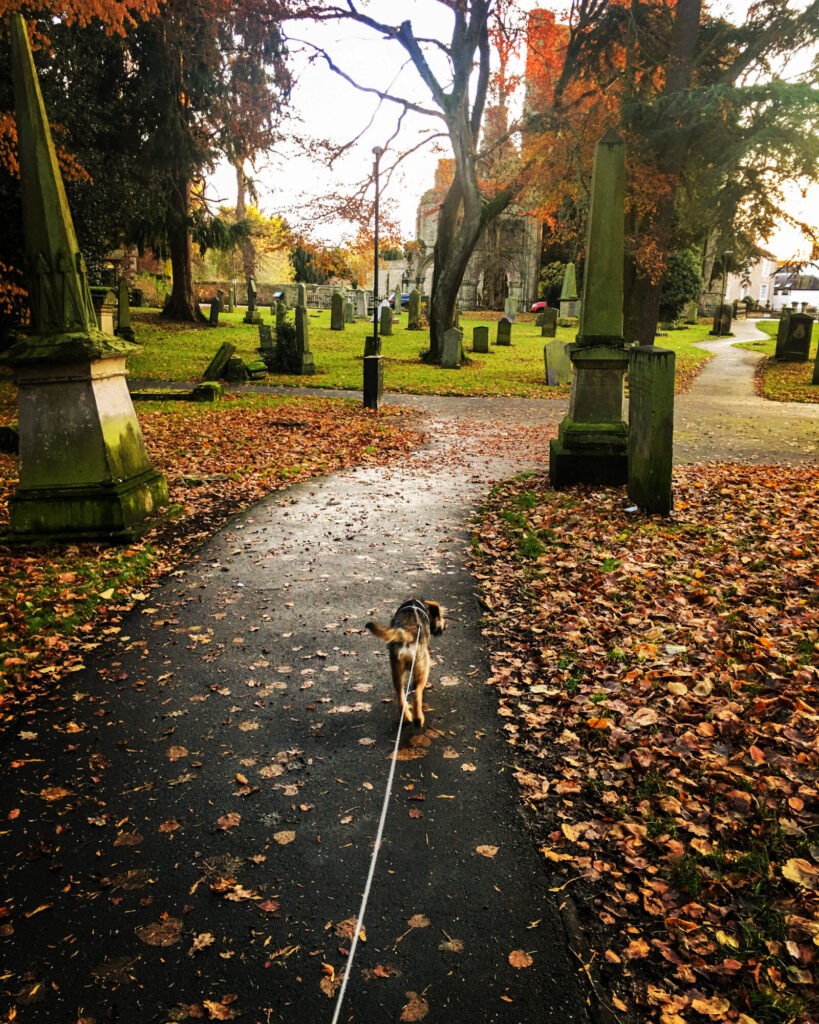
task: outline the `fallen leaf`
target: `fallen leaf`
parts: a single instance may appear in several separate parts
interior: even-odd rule
[[[486,858],[494,858],[499,849],[497,846],[489,845],[480,845],[475,849],[480,855]]]
[[[226,831],[238,827],[241,821],[241,815],[237,812],[230,812],[217,819],[216,825],[221,830]]]
[[[511,966],[517,969],[524,969],[529,967],[534,963],[532,956],[523,950],[518,949],[512,951],[509,955],[508,960]]]
[[[782,868],[782,876],[806,889],[819,889],[819,868],[802,858],[793,858],[788,860]]]
[[[420,994],[413,991],[404,993],[407,1001],[402,1010],[399,1021],[404,1022],[415,1022],[423,1020],[427,1015],[429,1011],[429,1006],[427,1000]]]
[[[181,940],[183,924],[181,920],[168,917],[163,920],[138,927],[134,930],[138,938],[144,943],[151,946],[166,947],[174,945]]]
[[[193,956],[197,953],[213,945],[216,941],[214,936],[211,933],[207,932],[195,936],[191,947],[188,952],[188,956]]]
[[[273,838],[276,843],[280,845],[287,845],[293,842],[296,838],[296,832],[291,830],[283,830],[274,834]]]

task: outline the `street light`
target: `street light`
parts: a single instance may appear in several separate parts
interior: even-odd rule
[[[383,152],[382,147],[374,147],[372,151],[374,156],[374,176],[375,192],[374,215],[374,264],[373,287],[374,315],[374,335],[365,340],[363,386],[363,403],[366,408],[378,410],[383,392],[383,364],[379,332],[378,283],[379,259],[379,160]]]
[[[378,296],[379,288],[379,163],[383,150],[380,146],[375,146],[372,150],[374,157],[374,183],[375,189],[374,212],[374,282],[373,287],[374,309],[374,324],[375,354],[380,354]]]

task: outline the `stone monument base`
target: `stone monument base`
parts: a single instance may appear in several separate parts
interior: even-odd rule
[[[244,324],[245,323],[258,325],[264,322],[261,312],[258,310],[253,310],[246,313],[243,319]]]
[[[22,543],[87,540],[128,541],[138,536],[147,525],[146,520],[162,506],[168,504],[168,488],[164,477],[157,470],[149,469],[139,476],[117,483],[20,489],[10,499],[9,506],[12,534],[4,538],[4,542]]]
[[[618,486],[628,483],[628,460],[627,449],[628,427],[625,422],[605,425],[608,429],[601,433],[601,424],[568,423],[561,424],[560,436],[550,442],[550,482],[554,490],[580,483],[602,486]]]

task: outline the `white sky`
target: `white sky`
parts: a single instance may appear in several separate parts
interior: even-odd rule
[[[340,143],[361,136],[330,170],[314,158],[290,148],[270,155],[255,169],[261,210],[268,215],[281,214],[296,228],[307,227],[316,238],[335,243],[354,235],[355,227],[347,223],[314,224],[315,198],[351,190],[371,173],[373,164],[372,146],[387,147],[395,126],[398,108],[393,104],[380,104],[376,97],[362,94],[327,68],[323,61],[306,62],[309,48],[296,44],[296,39],[325,46],[335,61],[361,83],[393,88],[395,92],[427,103],[426,91],[413,68],[405,66],[404,50],[397,44],[390,44],[364,27],[351,24],[317,26],[304,23],[289,28],[298,76],[291,104],[303,127],[304,137],[325,137]],[[415,213],[420,196],[432,186],[436,160],[446,153],[436,153],[427,146],[407,160],[387,181],[383,173],[391,162],[389,149],[381,158],[383,208],[393,207],[405,238],[415,237]],[[451,37],[452,14],[436,0],[411,0],[402,11],[412,21],[417,34],[447,40]],[[405,123],[401,138],[391,144],[394,153],[415,144],[434,122],[411,114]],[[235,179],[232,169],[222,167],[210,180],[210,191],[231,206],[236,202]],[[804,240],[788,228],[769,241],[767,246],[778,256],[786,259],[805,247]],[[793,190],[793,211],[803,219],[816,221],[819,210],[819,186],[814,185],[807,200]],[[367,0],[359,5],[388,23],[396,23],[396,0]],[[711,5],[739,21],[747,7],[746,0],[725,0]],[[550,6],[543,0],[522,0],[527,8]]]

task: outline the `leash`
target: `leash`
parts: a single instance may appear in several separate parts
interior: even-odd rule
[[[402,707],[399,721],[383,803],[371,860],[359,910],[354,928],[354,934],[341,987],[339,991],[331,1024],[338,1024],[340,1014],[358,945],[359,935],[363,927],[363,923],[382,841],[395,773],[404,717]],[[404,695],[405,704],[410,693],[421,630],[420,620],[414,646],[413,657]]]

